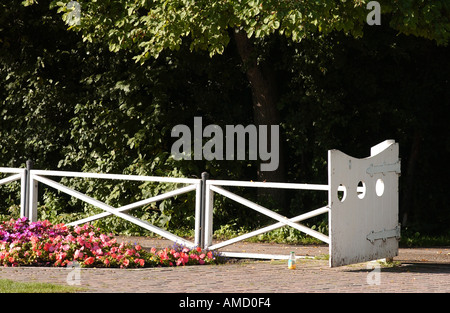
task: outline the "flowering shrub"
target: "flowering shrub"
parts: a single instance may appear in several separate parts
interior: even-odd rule
[[[27,218],[22,218],[5,222],[0,225],[0,265],[7,266],[31,265],[44,266],[65,266],[75,261],[83,267],[113,267],[130,268],[160,266],[198,265],[218,263],[224,259],[214,251],[205,251],[199,247],[192,249],[177,244],[172,247],[159,250],[153,248],[149,251],[142,248],[139,244],[117,243],[116,239],[99,232],[99,229],[87,224],[81,226],[69,227],[63,224],[53,225],[47,221],[29,222]]]

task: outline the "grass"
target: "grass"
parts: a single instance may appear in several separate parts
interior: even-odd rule
[[[33,282],[17,282],[7,279],[0,279],[0,293],[71,293],[78,292],[83,290],[83,288],[71,286],[58,285],[54,284],[47,283]]]

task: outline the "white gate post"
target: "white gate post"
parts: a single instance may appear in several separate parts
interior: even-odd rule
[[[20,213],[20,217],[26,217],[28,216],[27,211],[27,178],[28,172],[26,168],[21,174],[21,196]]]
[[[203,192],[204,184],[202,179],[202,183],[197,184],[196,188],[195,205],[195,233],[194,244],[197,246],[203,246],[203,230],[202,219],[204,218],[203,207]]]
[[[37,220],[37,212],[38,190],[38,181],[35,180],[31,169],[28,174],[29,179],[28,202],[28,219],[32,222],[38,221]]]
[[[210,184],[206,180],[205,187],[205,201],[204,224],[204,246],[203,248],[207,249],[208,247],[212,245],[213,229],[213,211],[214,197],[214,193],[210,188]]]

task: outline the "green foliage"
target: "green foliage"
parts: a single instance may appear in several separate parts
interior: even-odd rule
[[[122,49],[133,49],[135,53],[134,59],[139,62],[143,62],[151,57],[157,58],[164,50],[179,50],[184,41],[188,42],[191,51],[204,50],[209,52],[210,56],[223,53],[230,40],[230,30],[244,30],[250,38],[266,38],[275,33],[284,35],[294,42],[299,42],[317,32],[328,34],[335,30],[361,37],[368,12],[365,0],[341,1],[283,1],[239,0],[209,1],[177,0],[137,1],[122,0],[113,2],[79,1],[82,8],[81,24],[70,28],[82,31],[84,41],[108,41],[110,51],[116,52]],[[416,1],[405,0],[392,3],[392,1],[380,1],[383,14],[391,16],[390,26],[404,34],[411,34],[433,40],[440,44],[448,44],[450,24],[449,20],[450,6],[446,0],[429,2],[422,0]],[[66,12],[67,2],[54,0],[51,6],[58,6],[60,12]],[[62,18],[67,18],[67,12]]]
[[[332,0],[303,2],[299,1],[275,1],[245,0],[205,1],[182,0],[132,1],[122,0],[113,2],[81,1],[82,13],[81,24],[72,28],[82,31],[84,41],[92,42],[100,40],[108,42],[110,50],[116,52],[122,49],[134,49],[136,52],[135,61],[143,62],[151,57],[157,58],[164,50],[179,50],[185,40],[187,40],[191,51],[206,50],[211,56],[223,53],[230,40],[230,29],[244,29],[250,37],[263,38],[278,32],[298,42],[317,30],[328,33],[335,29],[360,36],[366,13],[363,0],[337,2]],[[59,11],[64,12],[68,1],[53,0],[52,5],[61,7]]]
[[[396,1],[395,5],[390,1],[380,1],[381,5],[392,17],[390,24],[393,28],[407,35],[412,35],[436,41],[440,45],[447,45],[450,35],[450,3],[445,0],[436,1],[416,0],[405,0],[403,1]]]

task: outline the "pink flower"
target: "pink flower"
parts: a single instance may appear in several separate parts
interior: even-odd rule
[[[189,255],[185,253],[182,252],[181,255],[182,260],[183,258],[183,264],[187,263],[189,260]]]
[[[64,252],[60,254],[57,256],[57,258],[60,262],[61,261],[66,258],[67,254]]]
[[[94,263],[95,259],[94,257],[89,257],[83,262],[87,265],[89,265]]]
[[[43,250],[44,249],[45,251],[49,251],[49,250],[51,246],[51,244],[47,243],[46,244],[45,242]]]
[[[154,254],[156,253],[156,248],[154,247],[152,247],[150,251],[153,255]]]
[[[166,252],[165,251],[161,253],[160,256],[162,260],[168,260],[169,258]]]
[[[129,264],[129,260],[128,259],[124,259],[123,264],[126,268]]]
[[[200,258],[199,263],[201,265],[205,264],[205,262],[202,258],[201,260]]]
[[[79,259],[83,258],[83,252],[79,251],[81,250],[76,250],[74,254],[74,259],[81,258]]]
[[[139,251],[141,250],[141,246],[140,245],[136,245],[135,248],[138,252]]]
[[[192,259],[198,260],[199,258],[199,256],[195,254],[191,254],[190,257]]]

